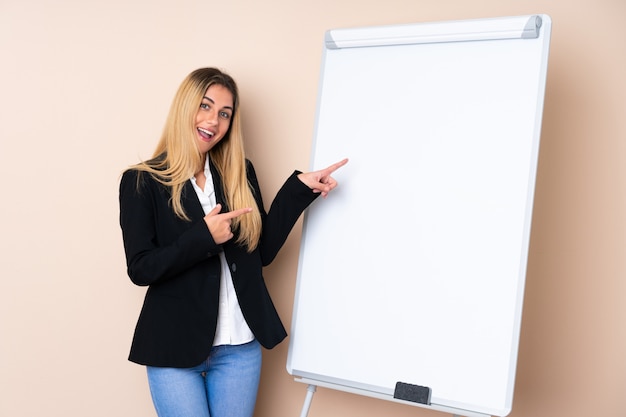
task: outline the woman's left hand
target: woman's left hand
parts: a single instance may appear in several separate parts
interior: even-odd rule
[[[322,197],[326,198],[329,192],[337,186],[337,183],[335,179],[331,177],[332,173],[347,163],[348,159],[346,158],[324,169],[312,172],[298,174],[298,177],[301,181],[315,192],[317,193],[321,193]]]

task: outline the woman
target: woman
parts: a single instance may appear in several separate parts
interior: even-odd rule
[[[306,173],[296,171],[285,181],[266,214],[253,165],[245,158],[237,86],[232,78],[218,69],[204,68],[193,72],[184,80],[175,96],[161,138],[151,159],[138,164],[125,171],[120,183],[120,218],[129,277],[135,284],[148,287],[133,339],[129,360],[146,366],[153,401],[159,417],[248,417],[253,415],[261,368],[261,346],[271,349],[287,336],[267,291],[261,269],[273,260],[302,212],[320,194],[325,197],[338,184],[330,175],[348,161],[343,160],[323,170]]]

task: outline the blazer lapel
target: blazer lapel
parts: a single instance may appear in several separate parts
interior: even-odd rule
[[[181,198],[183,207],[192,221],[197,220],[204,218],[204,211],[196,193],[193,187],[191,180],[187,180],[184,186]]]
[[[205,216],[204,211],[191,181],[192,180],[187,180],[184,186],[182,196],[182,203],[185,210],[192,220],[197,220],[201,219]],[[222,179],[214,165],[211,162],[210,167],[214,186],[216,202],[222,205],[222,209],[221,212],[228,212],[229,210],[224,194]]]
[[[213,163],[209,164],[213,180],[216,200],[216,203],[222,204],[222,212],[228,212],[229,210],[224,194],[223,183],[218,171],[215,167]]]

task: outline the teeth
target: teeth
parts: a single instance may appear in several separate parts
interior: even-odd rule
[[[202,128],[198,128],[198,130],[206,134],[211,137],[215,134],[207,130]]]

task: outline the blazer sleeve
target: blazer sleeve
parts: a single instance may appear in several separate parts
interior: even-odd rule
[[[191,222],[180,219],[174,214],[169,203],[169,192],[148,174],[128,169],[122,176],[119,194],[120,220],[126,257],[128,274],[132,282],[141,286],[145,286],[175,278],[199,262],[219,253],[221,246],[216,244],[203,219]]]

